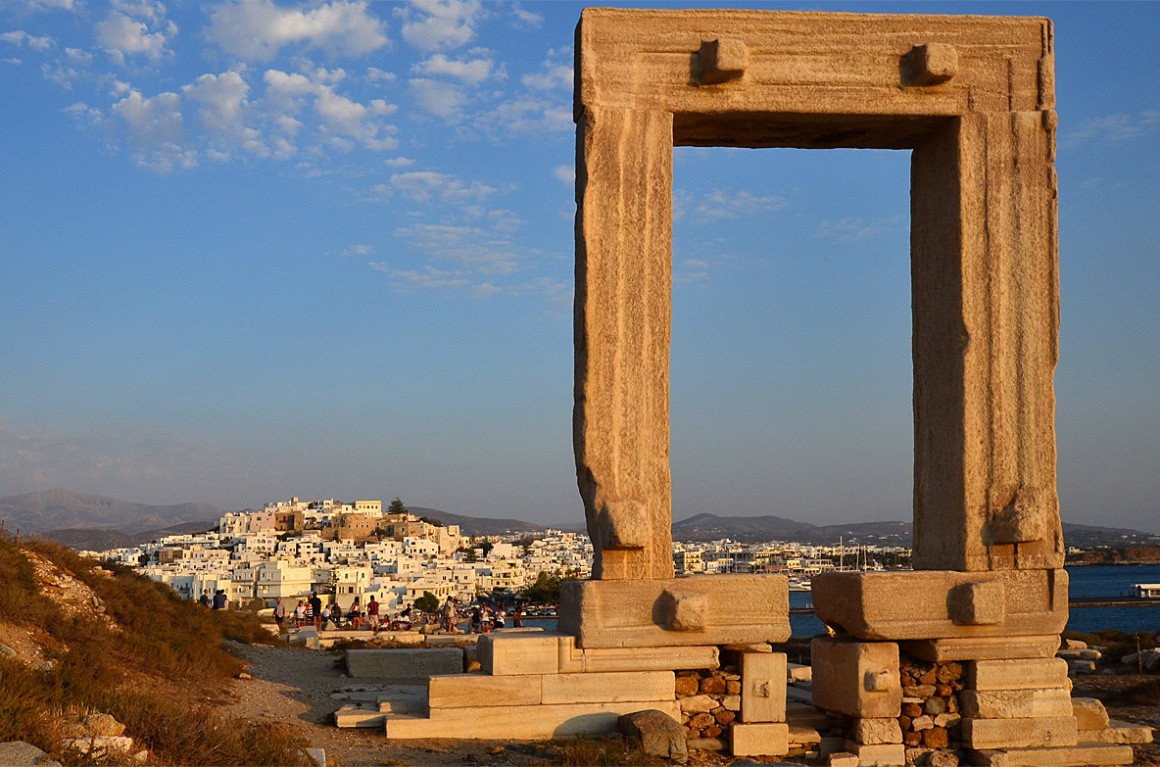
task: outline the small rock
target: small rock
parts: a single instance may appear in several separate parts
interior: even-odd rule
[[[252,675],[247,672],[243,671],[238,674],[236,678],[241,680],[245,680],[252,679]]]
[[[505,753],[505,747],[501,746],[491,746],[484,749],[485,753],[489,755],[499,755]]]
[[[16,657],[17,653],[14,649],[4,644],[0,644],[0,655],[8,657]]]

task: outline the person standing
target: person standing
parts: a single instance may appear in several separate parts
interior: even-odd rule
[[[198,600],[201,605],[206,608],[210,608],[211,604],[208,589],[203,589],[202,593]]]
[[[371,596],[367,606],[367,616],[372,630],[377,633],[379,630],[379,616],[380,606],[373,595]]]
[[[275,606],[274,607],[273,616],[278,629],[279,634],[284,633],[284,623],[286,612],[286,608],[281,597],[277,597]]]
[[[296,629],[300,629],[305,621],[306,613],[306,606],[304,600],[299,600],[298,604],[295,609],[294,618],[295,616]]]
[[[321,600],[316,593],[312,592],[309,602],[311,609],[311,613],[314,624],[317,630],[321,628],[322,612],[322,604]]]

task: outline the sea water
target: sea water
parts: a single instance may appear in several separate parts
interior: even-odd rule
[[[1160,565],[1101,565],[1066,568],[1069,574],[1069,596],[1074,597],[1112,597],[1129,595],[1135,583],[1160,583]],[[1107,628],[1130,632],[1153,632],[1160,629],[1160,605],[1132,607],[1076,607],[1070,609],[1067,630],[1083,633],[1093,633]],[[794,613],[790,615],[791,634],[796,637],[809,637],[826,633],[825,625],[811,613]],[[812,608],[811,593],[794,591],[789,594],[790,608]],[[546,619],[524,619],[524,626],[539,626],[547,630],[556,630],[556,618]]]

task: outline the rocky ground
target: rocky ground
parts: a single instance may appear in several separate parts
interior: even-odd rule
[[[457,741],[445,740],[389,742],[378,730],[338,729],[332,725],[332,713],[344,703],[333,696],[358,681],[347,678],[338,664],[341,655],[290,647],[251,646],[229,643],[229,650],[248,662],[251,679],[234,680],[234,702],[223,708],[223,713],[256,721],[277,721],[290,727],[316,747],[325,749],[329,767],[354,767],[390,765],[526,765],[585,764],[585,754],[602,761],[607,757],[601,748],[620,756],[604,763],[662,764],[666,762],[625,751],[619,743],[587,750],[562,742],[542,743],[499,741]],[[1094,675],[1076,677],[1074,696],[1102,698],[1152,677],[1134,674]],[[1160,706],[1125,706],[1108,704],[1111,718],[1160,729]],[[733,758],[714,752],[694,751],[689,762],[696,767],[721,767],[734,763]],[[1136,764],[1160,766],[1160,744],[1136,746]]]

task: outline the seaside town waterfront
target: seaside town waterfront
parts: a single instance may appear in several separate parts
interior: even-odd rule
[[[355,600],[364,607],[374,598],[385,618],[397,616],[428,594],[442,605],[450,596],[462,605],[473,603],[479,595],[509,597],[529,588],[542,576],[585,579],[591,576],[593,549],[587,534],[550,529],[538,534],[516,531],[501,535],[467,536],[458,527],[410,513],[398,498],[384,510],[380,500],[345,503],[331,499],[308,502],[295,498],[266,504],[261,511],[227,513],[212,531],[168,536],[137,546],[90,553],[102,559],[128,565],[190,599],[221,593],[230,604],[272,609],[279,598],[292,607],[312,594],[328,595],[346,611]],[[822,546],[791,542],[739,543],[725,539],[706,543],[673,543],[673,557],[676,573],[777,573],[789,576],[792,589],[807,590],[810,576],[847,567],[883,569],[883,563],[905,563],[910,550],[896,546]]]
[[[298,602],[317,594],[347,611],[355,601],[364,608],[374,599],[386,624],[404,613],[404,625],[426,594],[441,606],[452,597],[466,619],[468,606],[480,600],[508,603],[542,578],[589,578],[594,554],[587,534],[550,529],[540,532],[512,531],[501,535],[467,536],[458,527],[412,514],[397,498],[384,512],[382,501],[290,500],[266,504],[262,511],[234,512],[222,516],[214,529],[202,533],[165,536],[138,546],[89,553],[127,565],[190,599],[221,593],[229,605],[271,611],[280,597],[291,614]],[[824,626],[811,612],[810,578],[818,573],[847,569],[874,570],[905,568],[911,551],[901,546],[853,545],[824,546],[788,541],[745,543],[724,539],[708,542],[674,542],[671,550],[676,574],[775,573],[790,577],[793,635],[811,636],[824,632]],[[1160,565],[1069,567],[1073,598],[1126,597],[1135,584],[1160,582]],[[1160,605],[1079,607],[1072,610],[1068,629],[1085,633],[1106,629],[1133,631],[1153,630],[1160,625]],[[529,625],[555,626],[554,618],[528,613]]]

